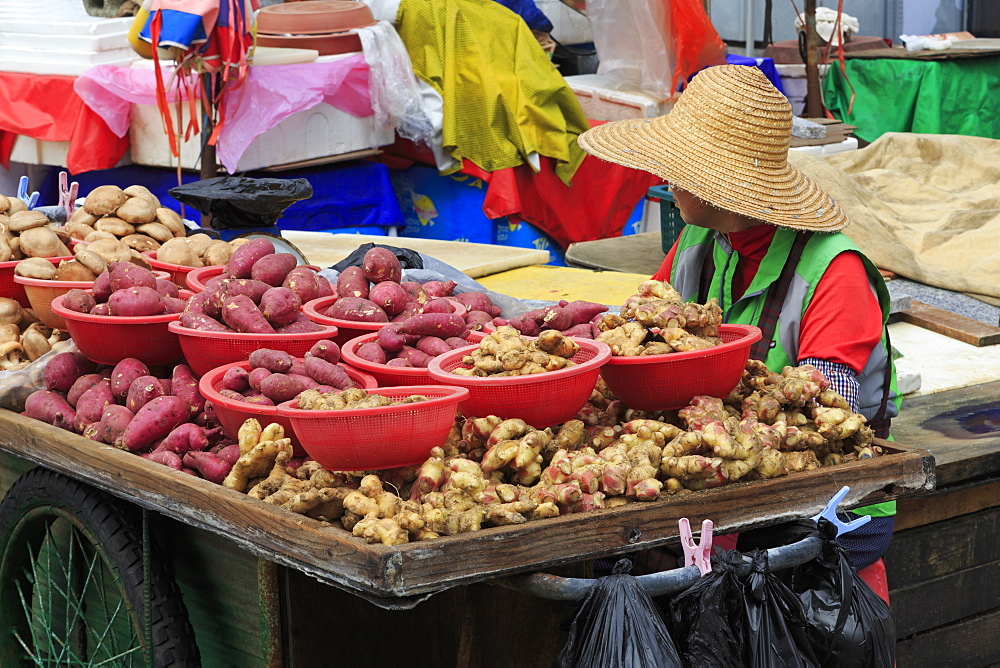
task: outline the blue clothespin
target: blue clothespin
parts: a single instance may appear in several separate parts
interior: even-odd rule
[[[712,537],[714,525],[712,521],[707,519],[703,521],[701,533],[697,545],[693,540],[688,518],[681,518],[678,523],[681,544],[684,554],[684,567],[693,565],[697,566],[702,576],[712,571],[711,560]]]
[[[27,204],[29,209],[33,209],[37,202],[39,197],[39,191],[33,191],[29,197],[28,192],[28,186],[29,180],[27,176],[21,176],[19,182],[17,194],[17,198],[22,200]]]
[[[839,504],[850,490],[850,486],[843,486],[830,500],[822,512],[811,518],[814,521],[818,522],[820,518],[825,518],[836,526],[838,536],[855,530],[866,524],[872,519],[869,515],[862,516],[855,520],[845,523],[838,517],[836,511]]]
[[[66,211],[67,219],[71,216],[74,210],[79,188],[79,184],[75,181],[68,185],[68,173],[65,171],[60,171],[58,179],[59,195],[58,205],[63,207]]]

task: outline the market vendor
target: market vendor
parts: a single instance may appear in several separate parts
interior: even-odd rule
[[[751,358],[763,360],[776,373],[787,365],[812,364],[822,371],[855,412],[863,414],[878,437],[888,438],[890,419],[898,414],[900,398],[895,388],[895,374],[885,327],[890,297],[878,270],[841,231],[849,223],[847,215],[828,194],[787,162],[792,122],[791,105],[756,67],[726,64],[705,69],[694,77],[669,114],[656,118],[610,122],[591,129],[578,138],[582,148],[599,158],[660,176],[668,181],[685,227],[654,278],[668,281],[685,299],[701,302],[717,297],[725,322],[757,325],[764,335],[751,352]],[[894,501],[855,510],[873,517],[867,525],[840,538],[858,569],[872,564],[884,554],[892,537]]]

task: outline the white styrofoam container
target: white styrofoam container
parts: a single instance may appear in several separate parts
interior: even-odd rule
[[[591,19],[573,10],[559,0],[536,0],[535,4],[553,24],[552,37],[562,44],[569,45],[593,42],[593,32]]]
[[[273,128],[255,139],[240,159],[236,171],[246,171],[338,155],[391,144],[395,140],[392,128],[376,128],[374,116],[360,118],[323,103],[316,107],[293,114]],[[130,130],[131,158],[134,163],[159,167],[176,167],[177,161],[171,153],[158,109],[152,105],[132,105]],[[198,169],[201,150],[200,133],[181,145],[180,165],[186,169]]]
[[[576,96],[588,119],[605,121],[655,117],[667,113],[672,106],[671,102],[661,102],[655,98],[639,90],[620,90],[615,87],[614,82],[604,75],[593,74],[565,76],[567,83]]]
[[[840,142],[827,144],[795,147],[789,149],[822,157],[846,151],[855,150],[858,148],[858,138],[850,137]]]

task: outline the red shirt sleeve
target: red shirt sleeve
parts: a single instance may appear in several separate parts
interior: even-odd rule
[[[652,280],[665,281],[669,282],[669,279],[672,267],[677,250],[679,241],[679,235],[668,252],[658,271],[652,276]]]
[[[877,297],[872,291],[861,257],[856,252],[843,252],[834,258],[815,289],[813,297],[802,319],[799,343],[799,360],[813,357],[847,365],[857,373],[861,372],[875,346],[880,343],[882,332],[882,316]]]

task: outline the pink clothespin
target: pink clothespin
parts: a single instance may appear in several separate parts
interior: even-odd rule
[[[702,576],[712,571],[711,560],[712,535],[714,526],[713,522],[707,519],[703,521],[699,541],[696,545],[693,540],[688,518],[682,518],[678,521],[681,544],[684,554],[684,566],[696,565]]]
[[[79,184],[75,181],[68,185],[68,173],[65,171],[61,171],[58,178],[59,196],[58,205],[63,207],[66,210],[67,218],[72,214],[75,208],[75,202],[78,196]]]

